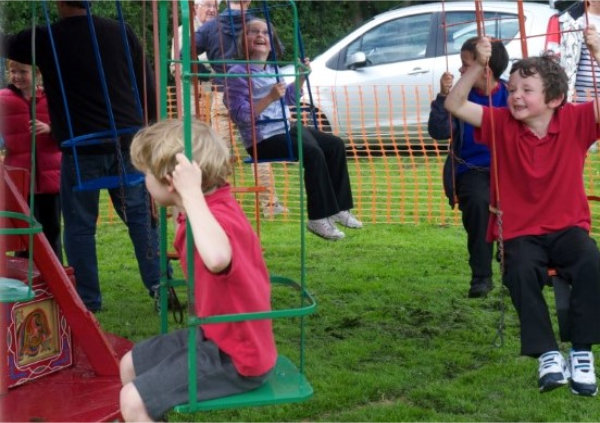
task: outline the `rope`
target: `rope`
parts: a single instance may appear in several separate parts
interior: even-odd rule
[[[590,55],[592,78],[592,82],[594,89],[594,98],[596,114],[597,114],[596,120],[600,122],[600,101],[598,97],[598,90],[597,79],[595,70],[597,65],[595,62],[595,58],[593,58],[590,51]],[[584,6],[584,14],[586,23],[586,27],[589,27],[589,21],[588,6],[587,2],[583,2]],[[597,30],[600,30],[598,27]]]
[[[309,99],[309,106],[313,122],[315,129],[319,130],[318,120],[316,115],[310,80],[308,73],[305,76],[305,80],[307,88],[307,91]],[[300,29],[299,25],[297,33],[300,56],[302,64],[303,64],[306,57],[305,55],[303,41]]]
[[[494,108],[492,95],[491,78],[491,71],[488,63],[485,68],[486,76],[486,89],[488,93],[488,104],[490,115],[491,137],[490,143],[491,151],[491,177],[493,180],[495,195],[495,205],[490,204],[490,212],[496,214],[496,222],[498,229],[497,243],[500,260],[500,274],[501,278],[500,289],[500,316],[497,327],[497,332],[493,342],[495,346],[500,347],[504,345],[504,326],[506,309],[505,304],[505,299],[506,289],[502,281],[505,272],[504,261],[504,250],[503,231],[502,210],[500,196],[497,160],[497,155],[495,129]],[[481,37],[486,37],[485,31],[484,16],[481,0],[476,0],[475,4],[478,36]],[[523,21],[523,9],[519,8],[519,21]],[[523,31],[520,38],[525,36]]]
[[[278,84],[280,82],[279,67],[277,63],[278,60],[275,47],[272,27],[271,27],[269,10],[267,4],[267,0],[263,0],[263,11],[267,25],[273,61],[273,66],[275,70],[275,77]],[[291,161],[294,158],[291,138],[287,116],[287,107],[284,100],[284,97],[280,97],[279,101],[283,116],[283,121],[285,129],[288,151],[288,156]],[[271,120],[263,121],[258,120],[256,124],[266,123]],[[298,60],[295,57],[294,60]]]
[[[470,165],[460,157],[454,150],[454,146],[455,142],[454,137],[454,131],[453,124],[454,120],[451,114],[448,113],[450,136],[448,150],[451,157],[450,161],[451,171],[451,180],[453,197],[452,201],[454,210],[458,204],[457,186],[456,179],[456,165],[458,161],[468,166]],[[444,52],[446,67],[446,72],[449,72],[449,63],[447,47],[448,42],[447,26],[445,4],[445,0],[442,0],[442,22],[444,33]]]

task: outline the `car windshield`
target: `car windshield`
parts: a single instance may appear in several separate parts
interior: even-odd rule
[[[465,41],[478,35],[477,25],[475,21],[475,16],[474,12],[468,12],[453,12],[447,13],[446,22],[446,35],[447,43],[446,50],[447,54],[455,54],[459,53],[462,46]],[[484,16],[485,23],[484,28],[484,33],[488,36],[501,39],[505,44],[516,36],[519,30],[517,15],[512,14],[494,13],[485,13]]]
[[[381,24],[367,32],[350,44],[346,52],[346,59],[359,51],[364,52],[368,61],[372,65],[417,59],[425,57],[430,36],[432,14],[421,14],[392,20]]]

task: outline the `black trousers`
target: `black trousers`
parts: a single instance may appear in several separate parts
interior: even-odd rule
[[[42,227],[43,232],[57,257],[62,264],[63,261],[62,250],[60,218],[61,214],[60,198],[59,194],[35,194],[34,199],[34,217],[39,222]],[[28,251],[18,252],[14,256],[21,257],[29,257]]]
[[[489,218],[490,188],[490,176],[489,171],[469,170],[457,177],[456,185],[459,207],[462,213],[462,220],[463,226],[467,233],[467,244],[469,256],[469,263],[473,278],[480,277],[492,277],[493,243],[487,242],[486,237]]]
[[[328,217],[340,211],[352,209],[353,203],[350,182],[347,166],[345,146],[342,139],[334,135],[321,132],[312,128],[302,127],[302,140],[305,189],[306,188],[308,219],[319,219]],[[290,157],[287,134],[279,134],[263,140],[257,144],[257,159],[262,160],[266,159],[297,160],[297,129],[294,125],[290,130],[293,157]],[[248,154],[253,155],[252,148],[247,148]]]
[[[43,232],[60,262],[62,263],[62,254],[61,231],[60,221],[61,213],[60,198],[59,194],[36,194],[34,200],[34,215],[43,228]]]
[[[547,272],[549,266],[555,267],[559,275],[571,284],[571,295],[567,322],[573,344],[600,344],[600,254],[595,242],[586,231],[578,227],[572,227],[567,229],[545,235],[516,237],[505,242],[505,273],[503,280],[509,291],[520,321],[521,337],[521,354],[536,357],[545,352],[558,349],[551,322],[547,305],[541,291],[548,277]]]

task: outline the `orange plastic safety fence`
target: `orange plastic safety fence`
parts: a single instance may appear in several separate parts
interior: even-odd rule
[[[413,224],[426,223],[444,225],[461,225],[459,210],[451,210],[442,188],[442,169],[447,153],[448,140],[437,141],[430,138],[426,128],[429,106],[435,94],[433,86],[387,86],[345,87],[336,91],[334,107],[330,111],[321,103],[322,95],[321,90],[333,91],[336,87],[317,87],[312,94],[318,110],[318,125],[321,130],[330,131],[344,139],[347,144],[348,160],[356,213],[364,222],[388,224]],[[276,190],[280,201],[285,204],[289,211],[273,219],[284,221],[298,221],[300,214],[298,207],[298,169],[296,164],[287,162],[272,164]],[[254,187],[253,167],[243,161],[248,157],[238,138],[236,128],[227,128],[237,141],[232,147],[234,173],[230,182],[237,187]],[[586,192],[590,195],[600,195],[600,152],[591,149],[585,167]],[[249,216],[255,216],[255,195],[252,191],[235,194]],[[105,198],[106,203],[102,208],[100,223],[116,222],[118,218]],[[175,96],[176,91],[173,87],[169,90],[168,109],[171,117],[177,117]],[[590,204],[593,222],[600,221],[600,203],[593,200]],[[302,112],[299,117],[308,125],[312,125],[312,119],[308,112]],[[204,101],[206,110],[197,112],[202,116],[209,116],[210,101]],[[592,233],[600,234],[600,225],[592,225],[599,228]]]

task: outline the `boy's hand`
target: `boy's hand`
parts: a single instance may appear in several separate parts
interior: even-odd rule
[[[590,25],[589,27],[584,30],[584,39],[593,57],[596,58],[597,54],[600,53],[600,37],[594,25]]]
[[[452,73],[448,72],[444,72],[441,77],[440,80],[440,95],[445,96],[447,96],[451,89],[453,84],[454,77]]]
[[[476,59],[479,64],[485,67],[487,65],[492,53],[492,45],[490,39],[487,37],[481,37],[476,45]]]
[[[176,156],[177,164],[172,173],[171,178],[173,186],[183,200],[187,198],[196,198],[203,195],[202,188],[202,173],[197,163],[195,162],[190,162],[184,154],[178,153]]]

